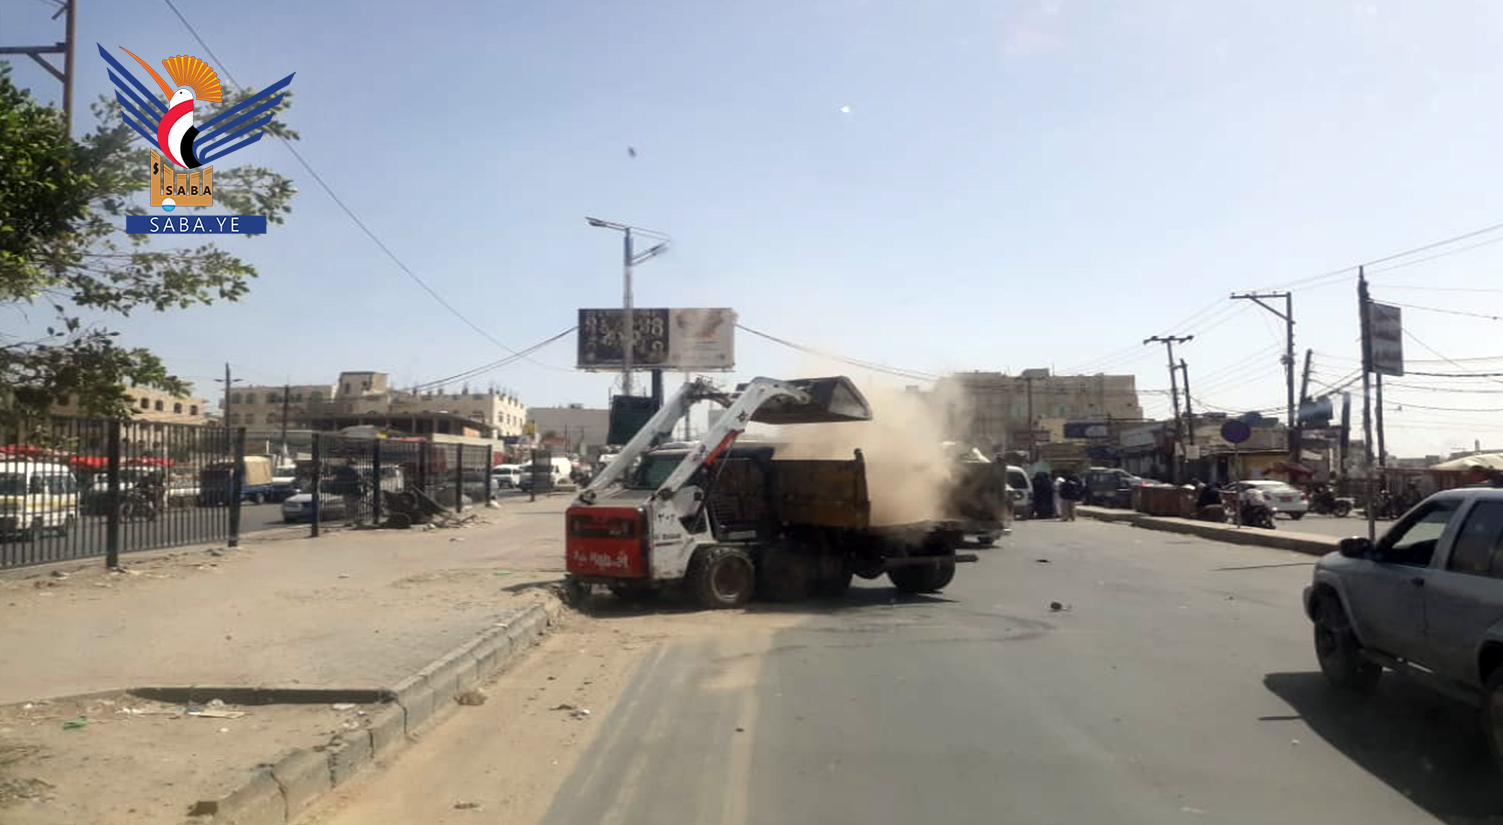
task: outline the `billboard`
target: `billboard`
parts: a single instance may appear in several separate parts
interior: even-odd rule
[[[1071,439],[1102,439],[1110,437],[1110,429],[1108,424],[1101,422],[1069,422],[1064,425],[1064,437]]]
[[[1373,372],[1393,376],[1404,375],[1403,360],[1401,312],[1399,307],[1368,302],[1369,366]]]
[[[728,308],[642,308],[633,310],[633,367],[643,369],[664,369],[688,371],[731,371],[734,367],[734,335],[736,312]],[[622,343],[623,310],[619,308],[579,309],[578,321],[577,369],[600,371],[620,370],[624,364]]]

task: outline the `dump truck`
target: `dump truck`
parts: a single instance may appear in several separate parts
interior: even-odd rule
[[[942,518],[897,524],[874,524],[866,482],[866,463],[858,449],[847,459],[778,459],[773,445],[735,444],[751,421],[777,425],[866,421],[873,417],[868,403],[847,377],[788,380],[757,378],[729,393],[702,379],[685,384],[565,510],[567,586],[575,599],[597,584],[631,598],[681,583],[704,608],[741,607],[758,594],[777,601],[794,601],[815,594],[835,595],[848,588],[854,575],[873,579],[885,574],[897,589],[914,593],[937,592],[952,581],[957,563],[977,561],[976,555],[958,553],[968,522]],[[675,426],[698,401],[714,401],[726,408],[700,442],[671,443]]]

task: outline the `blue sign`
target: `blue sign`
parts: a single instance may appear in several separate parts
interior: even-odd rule
[[[1238,444],[1246,441],[1251,437],[1252,429],[1250,425],[1244,421],[1238,420],[1229,420],[1222,425],[1220,432],[1223,439],[1232,444]]]
[[[1064,424],[1064,437],[1072,439],[1095,439],[1108,438],[1110,434],[1108,424],[1096,422],[1074,422]]]
[[[128,215],[126,225],[127,234],[176,235],[227,234],[265,234],[267,226],[267,217],[259,215],[214,215],[184,216]]]

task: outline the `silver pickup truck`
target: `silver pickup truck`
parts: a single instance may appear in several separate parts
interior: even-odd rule
[[[1362,537],[1341,540],[1338,551],[1317,561],[1311,586],[1304,593],[1305,611],[1314,623],[1315,651],[1324,675],[1335,687],[1354,692],[1371,692],[1387,668],[1484,709],[1486,735],[1495,758],[1503,768],[1503,489],[1478,487],[1444,491],[1431,496],[1402,516],[1375,544]]]

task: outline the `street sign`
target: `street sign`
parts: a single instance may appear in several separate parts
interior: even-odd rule
[[[633,310],[633,367],[640,369],[667,369],[691,371],[728,371],[734,369],[734,330],[736,323],[736,311],[726,308],[639,308]],[[619,370],[623,367],[623,310],[618,308],[604,309],[579,309],[578,318],[577,369],[593,371]]]
[[[1368,306],[1369,368],[1373,371],[1385,375],[1404,376],[1403,357],[1401,311],[1399,307],[1369,302]]]
[[[1334,414],[1334,407],[1330,396],[1324,396],[1317,399],[1306,400],[1299,405],[1298,419],[1303,426],[1315,428],[1328,427]]]
[[[1223,439],[1232,444],[1239,444],[1248,440],[1252,434],[1252,428],[1248,423],[1238,420],[1228,420],[1222,426],[1220,432]]]

